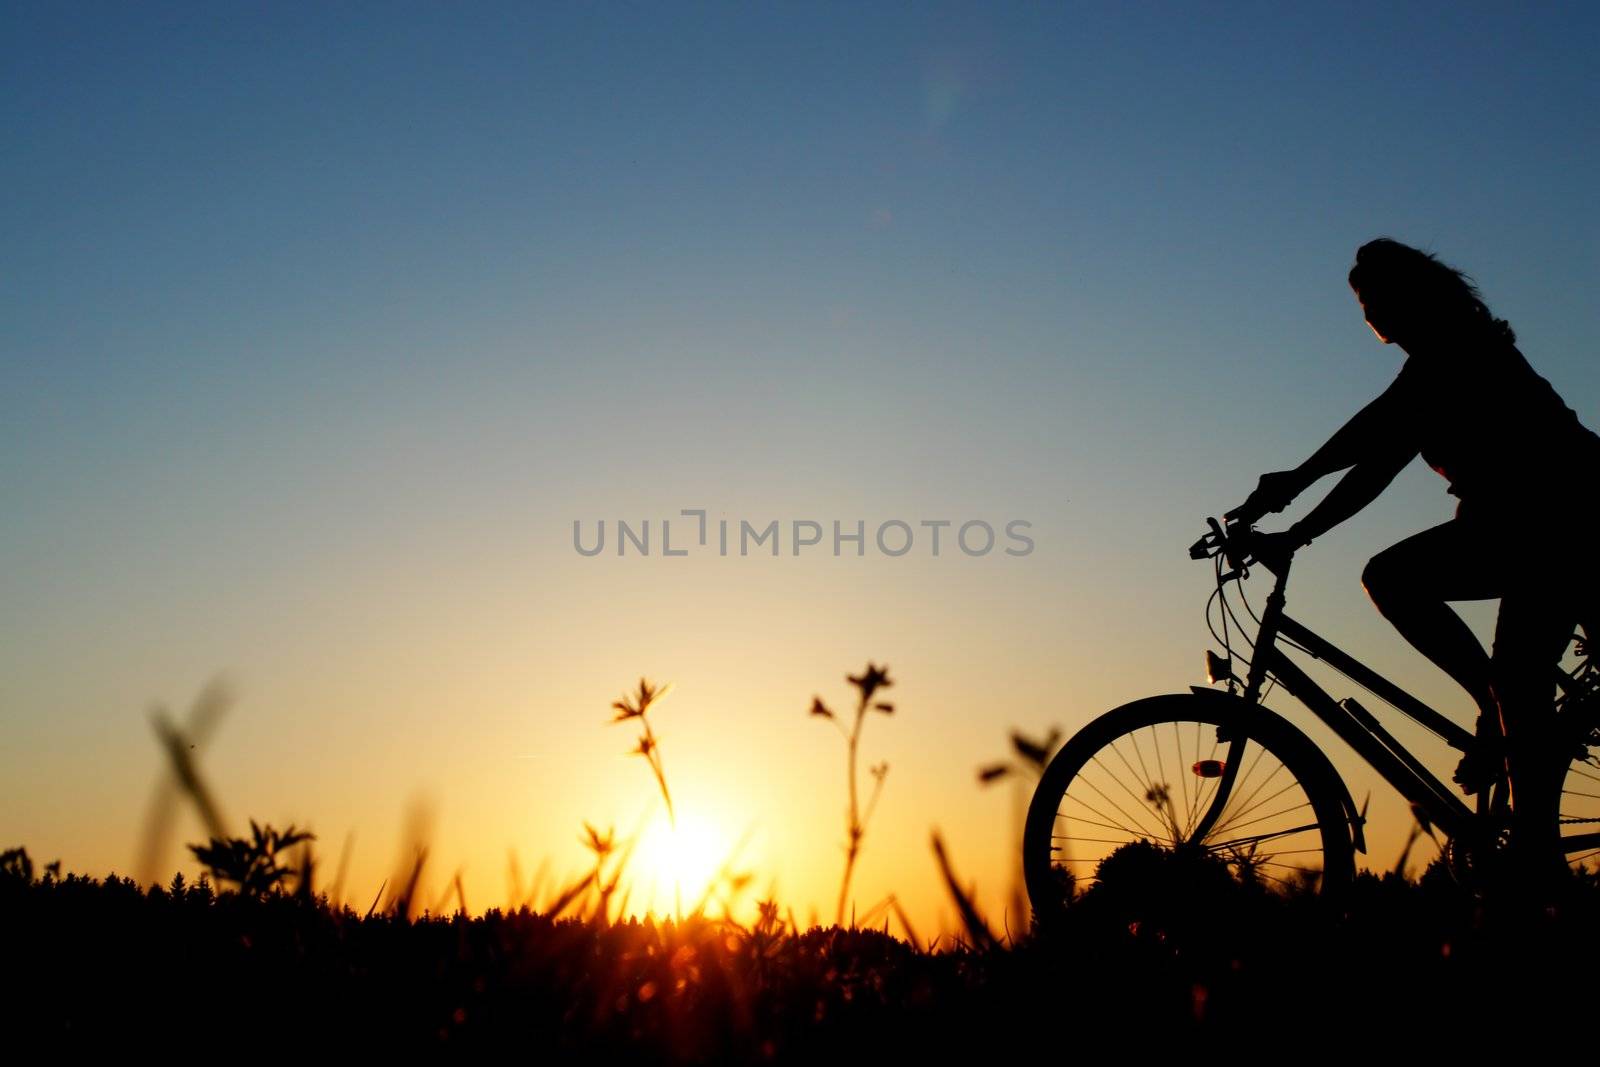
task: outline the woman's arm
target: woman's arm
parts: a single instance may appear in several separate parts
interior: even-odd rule
[[[1330,492],[1308,515],[1285,531],[1254,534],[1251,554],[1273,573],[1282,573],[1282,568],[1297,550],[1358,512],[1378,496],[1417,453],[1417,449],[1402,446],[1355,464]]]
[[[1409,363],[1384,392],[1360,410],[1305,462],[1291,470],[1264,474],[1246,502],[1229,514],[1242,514],[1251,518],[1285,509],[1301,492],[1326,475],[1382,457],[1392,461],[1399,450],[1408,447],[1415,437],[1408,429],[1416,398]],[[1331,528],[1374,498],[1405,464],[1402,460],[1381,484],[1349,512],[1321,529]],[[1355,499],[1355,485],[1363,484],[1361,478],[1338,499],[1342,502]],[[1375,472],[1368,470],[1362,479],[1373,477]],[[1412,446],[1406,461],[1418,450]]]
[[[1367,455],[1355,464],[1320,503],[1286,531],[1295,547],[1303,546],[1357,513],[1376,498],[1417,454],[1418,449],[1402,444],[1391,444],[1386,450]]]
[[[1403,371],[1386,390],[1359,411],[1317,451],[1294,471],[1306,487],[1328,474],[1380,457],[1392,460],[1401,441],[1406,438],[1404,421],[1409,413],[1405,375]],[[1406,461],[1417,453],[1412,449]],[[1381,484],[1373,495],[1382,490]]]

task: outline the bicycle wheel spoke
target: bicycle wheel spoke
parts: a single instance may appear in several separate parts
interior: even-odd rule
[[[1284,830],[1245,836],[1217,842],[1208,842],[1205,847],[1211,851],[1218,851],[1232,847],[1258,843],[1309,831],[1320,830],[1320,825],[1314,822]],[[1323,851],[1319,848],[1309,851]],[[1275,854],[1279,854],[1284,850],[1278,850]]]
[[[1173,740],[1178,759],[1178,778],[1184,801],[1184,809],[1187,817],[1189,810],[1189,800],[1188,775],[1183,773],[1182,758],[1182,744],[1179,731],[1180,723],[1172,723]],[[1193,821],[1189,820],[1185,824],[1183,828],[1186,834]]]
[[[1167,822],[1167,836],[1173,840],[1179,839],[1181,831],[1175,824],[1176,820],[1170,804],[1170,787],[1164,771],[1164,762],[1161,757],[1159,738],[1152,725],[1150,729],[1152,754],[1157,766],[1157,778],[1151,778],[1148,774],[1148,767],[1138,734],[1129,734],[1128,740],[1145,775],[1140,781],[1144,795],[1139,800],[1152,806],[1158,819]]]
[[[1270,793],[1256,801],[1246,808],[1240,808],[1226,824],[1235,827],[1242,825],[1249,825],[1253,822],[1260,822],[1266,817],[1273,816],[1257,816],[1245,822],[1239,822],[1244,817],[1254,813],[1258,808],[1264,808],[1285,793],[1298,788],[1300,782],[1290,781],[1275,792]]]
[[[1233,804],[1237,798],[1242,797],[1244,790],[1257,769],[1266,750],[1259,746],[1255,746],[1254,751],[1250,753],[1244,768],[1235,779],[1227,804]],[[1226,804],[1217,822],[1222,823],[1228,814]]]
[[[1207,789],[1208,779],[1202,779],[1201,783],[1195,788],[1193,801],[1188,809],[1187,816],[1186,828],[1195,826],[1199,819],[1199,813],[1206,809],[1200,805],[1201,796]],[[1196,763],[1200,762],[1202,724],[1196,721],[1195,726],[1194,755]],[[1212,749],[1207,758],[1214,757],[1217,742],[1213,733]]]
[[[1252,802],[1262,789],[1266,788],[1278,775],[1286,769],[1279,759],[1273,768],[1262,781],[1256,783],[1254,791],[1241,802],[1246,804]],[[1263,766],[1269,753],[1265,748],[1258,746],[1256,757],[1252,765],[1252,773]]]
[[[1230,824],[1229,829],[1233,831],[1274,819],[1281,818],[1285,815],[1309,807],[1309,801],[1304,801],[1274,813],[1242,822],[1237,822]],[[1298,829],[1318,829],[1317,824],[1314,823]],[[1257,836],[1275,836],[1278,833],[1295,831],[1274,831],[1267,834]]]
[[[1122,832],[1126,834],[1133,834],[1137,832],[1128,827],[1117,824],[1088,819],[1080,818],[1073,820],[1079,825],[1102,829]],[[1064,838],[1068,835],[1058,835],[1054,834],[1051,836]]]
[[[1593,774],[1579,768],[1576,764],[1569,768],[1569,774],[1575,774],[1581,777],[1600,783],[1600,775]]]
[[[1298,783],[1291,781],[1274,793],[1249,806],[1235,812],[1225,821],[1220,821],[1217,830],[1260,822],[1263,817],[1259,817],[1242,823],[1239,820],[1253,812],[1257,809],[1270,803],[1274,800],[1297,787]]]
[[[1101,796],[1109,805],[1117,810],[1126,819],[1138,826],[1138,830],[1125,826],[1131,834],[1135,832],[1142,836],[1151,836],[1159,838],[1159,834],[1152,835],[1139,820],[1130,815],[1113,799],[1102,790],[1092,781],[1086,781],[1082,783]],[[1103,819],[1110,819],[1110,816],[1092,806],[1080,796],[1073,796],[1069,795],[1063,797],[1063,801],[1070,799],[1093,811]]]
[[[1138,734],[1130,734],[1125,738],[1133,750],[1135,758],[1139,765],[1139,771],[1137,779],[1142,788],[1148,789],[1153,781],[1144,758],[1144,754],[1140,746]],[[1121,755],[1121,751],[1118,746],[1122,738],[1111,747]]]
[[[1204,814],[1210,810],[1216,799],[1216,795],[1221,786],[1222,776],[1206,779],[1206,783],[1202,790],[1203,796],[1197,797],[1197,804],[1196,811],[1188,824],[1192,827],[1198,825]],[[1207,757],[1210,760],[1216,760],[1217,750],[1223,743],[1214,740],[1212,747]]]
[[[1166,814],[1171,827],[1171,833],[1174,840],[1179,839],[1184,829],[1176,825],[1176,817],[1171,813],[1168,780],[1164,767],[1164,762],[1161,757],[1159,740],[1154,723],[1149,728],[1155,753],[1160,780],[1161,792],[1161,799],[1156,799],[1152,793],[1151,802],[1158,805],[1164,802],[1167,806]]]
[[[1059,839],[1063,841],[1072,841],[1086,843],[1098,843],[1122,845],[1127,843],[1126,839],[1118,838],[1096,838],[1077,836],[1059,835]]]
[[[1115,754],[1127,769],[1129,773],[1144,791],[1148,792],[1151,783],[1143,762],[1142,754],[1139,750],[1137,739],[1133,738],[1130,743],[1134,750],[1135,757],[1140,765],[1139,771],[1135,771],[1116,741],[1110,747],[1111,751]],[[1134,795],[1130,789],[1130,795]]]
[[[1147,783],[1139,782],[1144,788],[1143,796],[1131,789],[1125,781],[1096,757],[1093,762],[1115,780],[1116,784],[1132,799],[1134,807],[1141,812],[1145,811],[1144,805],[1148,802],[1152,792],[1151,786]],[[1093,788],[1103,796],[1105,796],[1108,803],[1117,804],[1114,800],[1096,787],[1093,782],[1085,779],[1086,784]],[[1123,811],[1124,816],[1133,819],[1127,812]],[[1129,767],[1130,773],[1132,773],[1131,767]],[[1161,836],[1159,832],[1155,836]],[[1119,804],[1118,809],[1122,810]]]
[[[1261,803],[1270,802],[1271,796],[1265,801],[1257,802],[1255,798],[1285,769],[1281,763],[1247,796],[1241,797],[1232,809],[1225,809],[1223,815],[1218,821],[1218,826],[1225,826],[1251,811]],[[1297,784],[1291,779],[1287,788],[1292,788]],[[1259,757],[1252,769],[1260,763]],[[1243,788],[1242,782],[1237,788]]]
[[[1296,849],[1288,849],[1276,850],[1266,854],[1272,856],[1281,856],[1307,854],[1322,854],[1324,850],[1319,847],[1314,848]],[[1304,829],[1316,829],[1315,825]],[[1263,859],[1261,862],[1268,862]]]
[[[1138,749],[1136,739],[1130,743],[1134,746],[1136,760],[1141,764],[1140,770],[1136,771],[1116,741],[1109,747],[1109,751],[1115,754],[1137,786],[1137,791],[1129,786],[1127,782],[1097,757],[1095,763],[1116,781],[1117,785],[1132,798],[1136,806],[1142,811],[1143,799],[1142,794],[1148,795],[1150,788],[1147,778],[1143,772],[1142,759]]]

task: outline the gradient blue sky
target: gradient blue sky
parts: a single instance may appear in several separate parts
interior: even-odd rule
[[[1401,353],[1375,342],[1343,280],[1357,245],[1381,233],[1430,248],[1473,275],[1532,361],[1590,427],[1599,427],[1596,10],[1593,5],[101,5],[5,4],[0,44],[0,693],[0,837],[83,870],[127,869],[158,756],[142,713],[151,700],[183,705],[219,669],[241,694],[208,759],[233,816],[312,820],[331,845],[354,829],[357,873],[374,887],[391,859],[404,798],[419,788],[436,799],[441,845],[493,897],[507,847],[575,864],[579,819],[633,823],[652,785],[605,722],[607,704],[641,672],[679,684],[658,729],[685,798],[761,820],[780,890],[826,907],[837,878],[842,798],[843,752],[803,710],[869,657],[891,663],[901,713],[871,725],[867,753],[894,765],[859,878],[863,905],[892,889],[930,915],[941,905],[925,843],[929,825],[945,826],[959,865],[995,894],[1005,882],[1007,799],[972,784],[976,763],[1004,752],[1006,728],[1076,727],[1112,704],[1196,681],[1209,576],[1183,550],[1264,471],[1297,463],[1394,375]],[[1039,549],[1025,559],[583,560],[570,550],[572,520],[660,518],[697,505],[736,518],[1031,520]],[[1458,695],[1396,639],[1366,603],[1356,576],[1372,552],[1451,513],[1441,480],[1417,463],[1373,507],[1307,552],[1297,572],[1295,614],[1465,717]],[[1403,806],[1374,795],[1399,841]]]

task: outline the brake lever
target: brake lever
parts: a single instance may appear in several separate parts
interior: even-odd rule
[[[1219,532],[1222,542],[1224,555],[1228,563],[1239,573],[1247,574],[1247,567],[1250,560],[1248,549],[1246,546],[1249,536],[1253,531],[1251,526],[1241,523],[1235,523],[1236,532],[1229,538],[1225,532]]]
[[[1206,520],[1211,531],[1199,539],[1190,547],[1189,552],[1190,558],[1197,560],[1213,557],[1224,550],[1227,542],[1226,534],[1215,518],[1208,516]]]

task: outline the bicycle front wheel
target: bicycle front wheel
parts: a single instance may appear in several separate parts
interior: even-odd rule
[[[1030,804],[1023,841],[1024,874],[1035,916],[1048,923],[1080,892],[1095,884],[1102,861],[1122,847],[1144,841],[1167,849],[1200,848],[1226,863],[1239,878],[1285,889],[1302,888],[1326,892],[1354,877],[1354,848],[1344,789],[1327,758],[1291,724],[1260,706],[1188,694],[1172,694],[1139,700],[1108,712],[1074,736],[1049,763]]]

